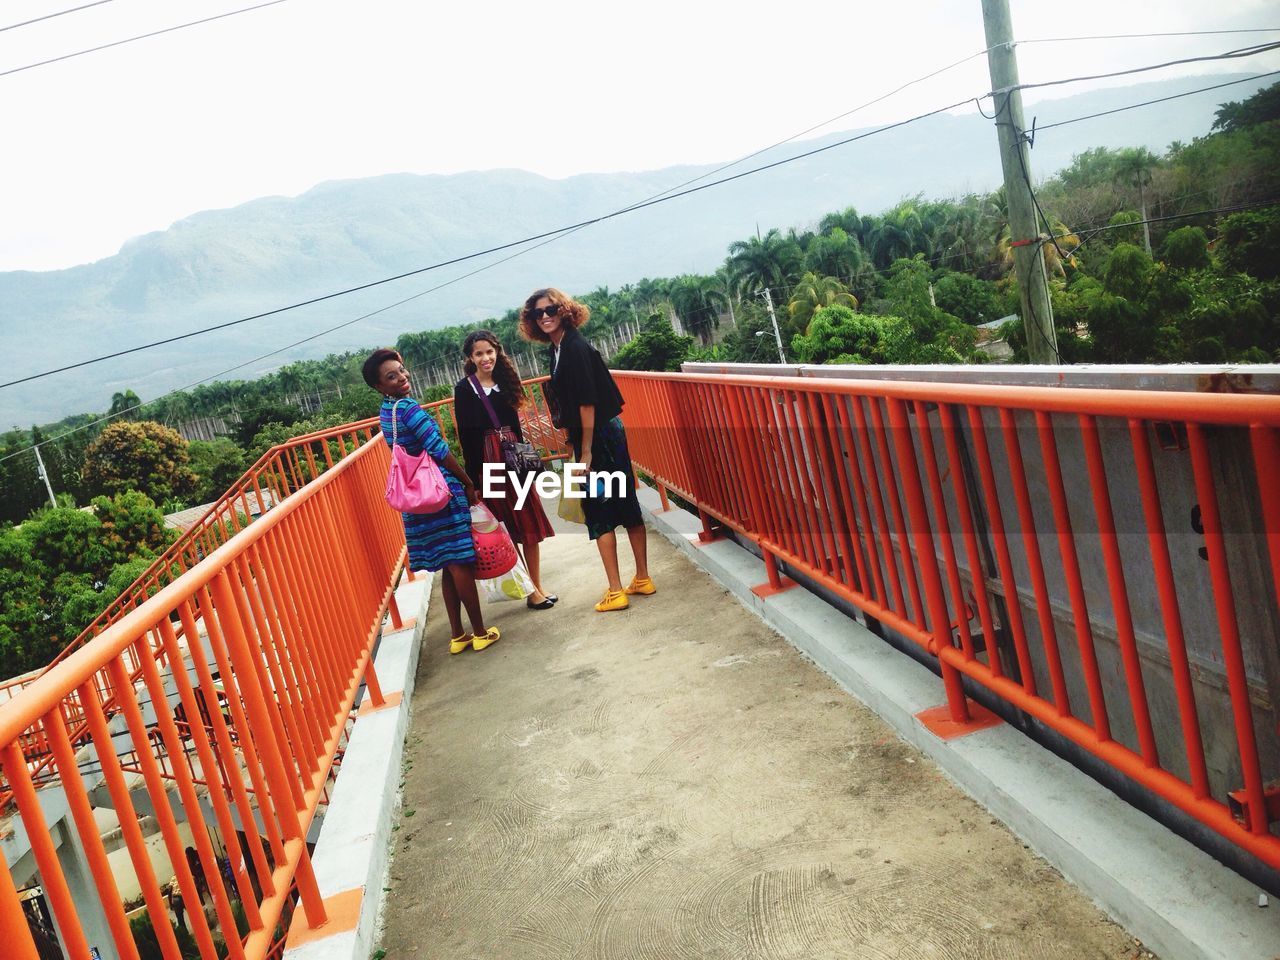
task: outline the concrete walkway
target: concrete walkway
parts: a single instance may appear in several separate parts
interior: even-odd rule
[[[650,534],[651,568],[660,592],[619,613],[600,615],[590,609],[605,586],[597,556],[581,528],[558,526],[559,536],[544,544],[545,585],[563,599],[553,611],[535,612],[511,602],[487,608],[505,638],[487,651],[450,657],[438,583],[431,603],[412,709],[402,807],[395,833],[382,940],[386,957],[630,960],[634,958],[1042,958],[1135,958],[1152,956],[941,774],[936,767],[656,534]],[[624,579],[631,565],[624,546]]]

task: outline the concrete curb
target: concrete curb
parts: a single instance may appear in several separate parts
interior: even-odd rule
[[[288,960],[368,960],[374,948],[376,919],[381,904],[389,860],[393,814],[397,799],[403,747],[409,721],[409,710],[434,575],[418,574],[413,582],[401,582],[394,596],[403,616],[416,618],[412,626],[393,633],[384,632],[374,661],[387,706],[374,712],[363,712],[355,722],[312,859],[321,895],[330,909],[330,922],[315,930],[308,929],[302,909],[297,910],[284,956]],[[361,709],[370,704],[366,692]]]
[[[730,540],[699,544],[697,518],[679,509],[662,512],[657,492],[641,487],[640,501],[653,527],[853,695],[891,725],[900,736],[930,756],[947,775],[1094,900],[1121,925],[1166,960],[1274,960],[1280,952],[1280,906],[1260,910],[1258,888],[1128,804],[1076,768],[1004,723],[948,742],[933,735],[914,716],[943,702],[942,681],[920,664],[890,647],[860,624],[802,588],[761,599],[750,588],[767,581],[762,560]]]

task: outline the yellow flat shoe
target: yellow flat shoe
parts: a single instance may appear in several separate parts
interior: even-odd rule
[[[496,627],[490,627],[483,636],[474,636],[472,640],[473,649],[477,651],[481,651],[496,642],[501,638],[500,630]]]
[[[465,633],[458,637],[450,638],[449,647],[450,654],[459,654],[472,645],[474,637],[469,633]]]
[[[652,579],[648,577],[642,578],[638,577],[634,577],[630,584],[625,589],[625,593],[629,595],[651,595],[657,592]]]
[[[625,609],[630,605],[625,590],[618,591],[607,591],[601,601],[594,605],[597,612],[606,612]]]

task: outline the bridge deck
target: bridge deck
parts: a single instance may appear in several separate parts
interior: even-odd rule
[[[544,545],[546,584],[563,599],[552,612],[531,612],[514,603],[489,607],[505,638],[487,651],[450,657],[445,649],[446,623],[436,584],[416,693],[382,943],[389,958],[765,958],[888,957],[1005,958],[1149,957],[1142,947],[890,730],[656,534],[649,539],[658,596],[634,599],[631,610],[603,616],[590,611],[602,581],[596,552],[579,528],[559,527],[560,535]]]

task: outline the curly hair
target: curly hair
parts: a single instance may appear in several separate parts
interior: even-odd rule
[[[493,371],[493,377],[502,395],[517,410],[526,400],[522,386],[520,376],[509,356],[504,351],[501,343],[495,334],[487,330],[477,330],[467,336],[462,345],[462,352],[464,359],[464,372],[469,376],[476,373],[477,368],[471,357],[476,343],[483,341],[493,345],[497,355]]]
[[[531,316],[534,306],[539,299],[546,298],[562,308],[562,323],[578,329],[588,322],[590,315],[590,308],[555,288],[543,288],[533,292],[526,300],[521,310],[519,320],[519,332],[524,340],[546,343],[551,341],[549,336],[541,330]]]
[[[393,349],[383,348],[374,351],[364,362],[362,369],[362,374],[365,381],[372,389],[380,391],[380,385],[379,374],[382,364],[391,359],[403,362],[401,354]]]

